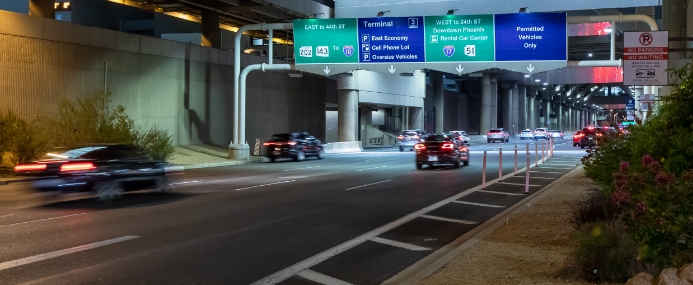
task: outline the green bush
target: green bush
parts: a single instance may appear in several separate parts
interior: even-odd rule
[[[38,121],[28,122],[18,117],[11,111],[0,112],[0,139],[0,163],[5,152],[11,152],[13,156],[9,157],[13,164],[26,163],[37,159],[47,150],[49,144],[45,130],[38,127],[40,125]]]
[[[148,153],[151,159],[164,161],[168,159],[173,153],[175,149],[172,142],[172,136],[165,131],[158,128],[155,126],[142,133],[138,140],[138,146],[147,153]]]
[[[631,127],[629,135],[604,137],[599,143],[600,148],[590,151],[583,159],[587,175],[603,187],[603,194],[611,196],[613,201],[619,206],[618,218],[626,234],[625,239],[633,243],[637,249],[637,264],[630,264],[636,268],[651,268],[653,272],[662,268],[679,266],[693,261],[693,170],[693,99],[693,65],[689,64],[682,68],[669,71],[676,80],[671,95],[661,97],[661,106],[653,112],[648,114],[648,120]],[[577,251],[583,251],[579,256],[587,258],[602,258],[597,252],[612,247],[617,250],[617,243],[606,243],[600,248],[580,246]]]

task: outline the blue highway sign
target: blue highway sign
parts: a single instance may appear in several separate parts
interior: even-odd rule
[[[388,17],[366,18],[359,18],[357,22],[358,26],[360,63],[421,63],[425,62],[425,57],[424,24],[423,17]]]

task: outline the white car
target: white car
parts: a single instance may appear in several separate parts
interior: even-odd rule
[[[534,140],[542,139],[547,140],[550,138],[549,130],[546,128],[536,128],[534,132]]]
[[[520,135],[521,140],[529,139],[530,140],[534,138],[534,134],[532,130],[528,129],[526,129],[522,131]]]
[[[471,137],[465,132],[467,131],[451,131],[448,133],[455,133],[460,134],[463,143],[469,146],[470,145]]]

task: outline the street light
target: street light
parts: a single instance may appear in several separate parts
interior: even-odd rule
[[[453,15],[455,12],[456,11],[460,9],[450,9],[449,11],[448,9],[447,15]]]
[[[381,11],[377,13],[377,17],[381,17],[385,15],[385,13],[389,13],[391,11]]]
[[[522,7],[519,9],[519,13],[527,13],[527,8],[530,8],[528,7]]]
[[[318,15],[323,15],[324,17],[325,13],[313,13],[315,14],[311,14],[310,17],[311,18],[317,18]]]

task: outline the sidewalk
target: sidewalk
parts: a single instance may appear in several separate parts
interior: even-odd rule
[[[543,198],[520,208],[510,214],[507,220],[503,220],[490,227],[491,232],[486,235],[482,232],[477,236],[471,239],[472,243],[468,248],[464,249],[440,270],[419,283],[425,285],[468,284],[472,285],[519,284],[593,284],[586,281],[557,279],[557,273],[562,267],[573,246],[568,238],[572,230],[567,221],[569,216],[568,203],[583,199],[593,182],[585,176],[584,171],[581,167],[553,185],[542,194]]]

